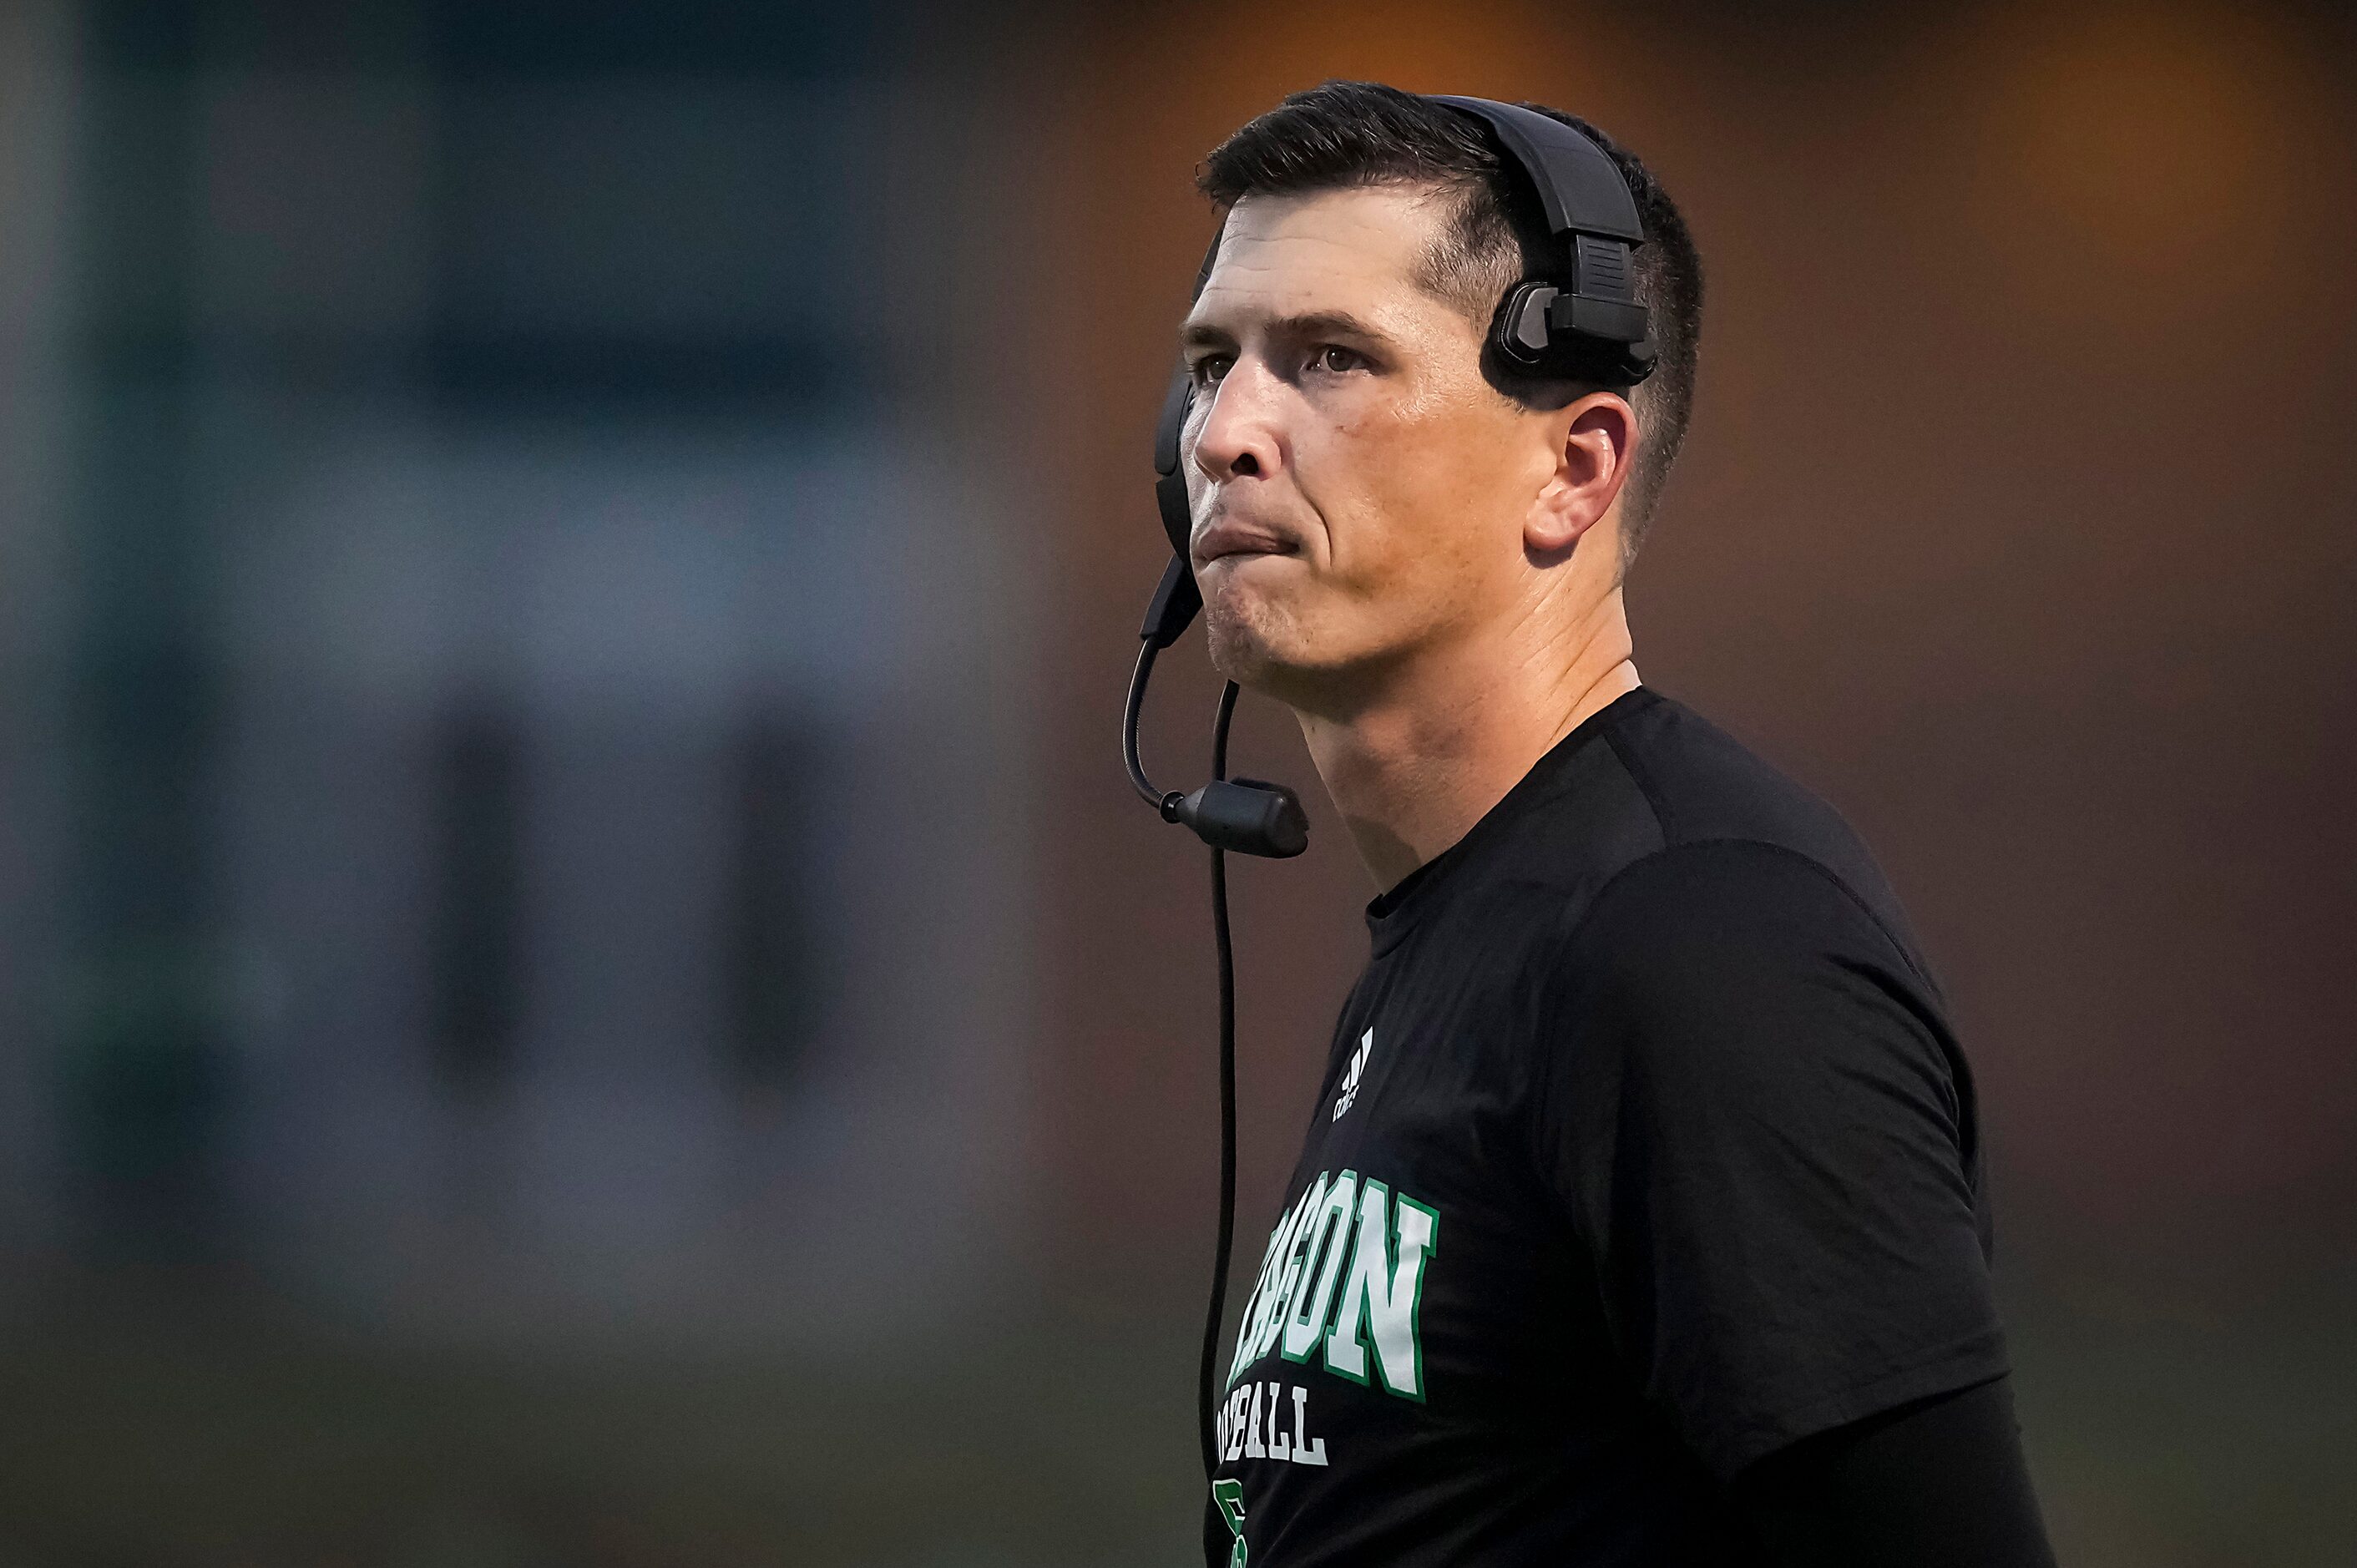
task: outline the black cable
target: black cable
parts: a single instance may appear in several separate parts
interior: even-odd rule
[[[1142,704],[1158,650],[1153,640],[1143,641],[1126,698],[1123,731],[1123,753],[1125,768],[1134,789],[1149,803],[1161,810],[1163,793],[1156,789],[1144,773],[1139,753],[1138,734]]]
[[[1215,846],[1210,852],[1213,923],[1218,972],[1221,1143],[1220,1188],[1215,1260],[1199,1373],[1200,1441],[1206,1480],[1213,1478],[1219,1461],[1215,1418],[1216,1396],[1215,1365],[1223,1316],[1232,1246],[1237,1161],[1234,972],[1223,852]],[[1230,681],[1221,695],[1214,725],[1211,770],[1213,780],[1225,779],[1230,727],[1240,688]],[[1141,660],[1141,673],[1150,662],[1150,654]]]

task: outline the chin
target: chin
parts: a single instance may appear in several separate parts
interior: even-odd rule
[[[1267,640],[1252,618],[1233,613],[1222,603],[1214,599],[1205,604],[1204,617],[1208,650],[1211,662],[1221,673],[1241,684],[1251,685],[1270,661]]]
[[[1210,655],[1214,667],[1230,680],[1257,691],[1295,665],[1296,619],[1264,594],[1250,592],[1232,579],[1219,584],[1206,596],[1204,617]]]
[[[1349,594],[1297,570],[1236,570],[1232,567],[1200,574],[1209,652],[1215,668],[1241,686],[1304,711],[1325,709],[1370,663],[1382,663],[1397,640],[1383,635],[1383,617],[1369,615]],[[1271,561],[1289,569],[1298,563],[1276,556]]]
[[[1210,656],[1216,670],[1242,687],[1289,703],[1307,701],[1338,663],[1315,621],[1289,596],[1250,590],[1232,580],[1217,585],[1206,599],[1205,621]]]

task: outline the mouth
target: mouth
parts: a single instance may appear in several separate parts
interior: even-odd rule
[[[1223,517],[1195,534],[1189,550],[1198,571],[1218,560],[1254,555],[1283,555],[1297,553],[1297,544],[1274,530],[1243,520]]]

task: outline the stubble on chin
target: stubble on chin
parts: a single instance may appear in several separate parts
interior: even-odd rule
[[[1266,670],[1268,661],[1265,644],[1254,628],[1243,618],[1224,613],[1207,606],[1205,618],[1208,650],[1211,663],[1221,674],[1243,686],[1255,687]]]
[[[1268,604],[1231,591],[1215,593],[1205,604],[1205,620],[1209,654],[1215,668],[1225,677],[1248,689],[1261,690],[1280,670],[1278,628],[1269,623],[1279,618]]]

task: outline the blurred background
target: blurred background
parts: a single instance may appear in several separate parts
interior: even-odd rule
[[[2083,1565],[2346,1564],[2357,1556],[2357,26],[2340,6],[1590,5],[1375,0],[1002,12],[780,0],[7,0],[0,19],[0,1562],[10,1565],[1174,1565],[1194,1561],[1193,1346],[1214,1192],[1211,972],[1200,854],[1134,806],[1113,748],[1137,616],[1160,563],[1146,448],[1188,282],[1211,225],[1190,172],[1223,134],[1288,91],[1341,75],[1577,107],[1640,150],[1688,210],[1711,277],[1696,426],[1631,592],[1641,670],[1844,807],[1878,849],[1945,978],[1980,1073],[2027,1442],[2064,1562]],[[1363,938],[1364,878],[1320,798],[1306,861],[1241,866],[1244,1252],[1269,1222]],[[1214,686],[1190,639],[1158,686],[1148,749],[1173,774],[1199,768]],[[1253,771],[1314,783],[1286,717],[1248,703],[1238,743]]]

